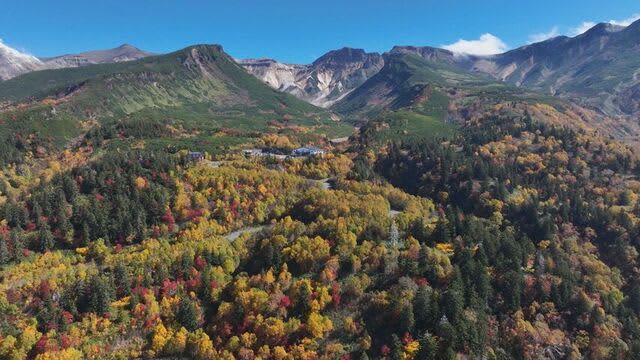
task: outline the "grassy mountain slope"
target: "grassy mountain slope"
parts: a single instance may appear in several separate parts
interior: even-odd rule
[[[232,129],[237,137],[255,136],[255,132],[273,131],[302,126],[313,132],[331,135],[349,131],[349,127],[332,121],[329,113],[292,96],[273,90],[240,67],[218,46],[199,45],[170,54],[150,57],[130,62],[89,66],[70,69],[50,70],[31,73],[0,83],[0,101],[6,104],[0,114],[0,119],[5,120],[5,136],[25,128],[24,120],[32,131],[24,135],[44,133],[54,138],[53,143],[60,144],[81,133],[82,124],[88,126],[95,124],[104,128],[117,126],[127,128],[154,128],[159,131],[145,133],[144,129],[136,132],[139,138],[149,138],[148,143],[162,143],[162,137],[188,139],[192,147],[209,149],[213,143],[220,143],[223,137],[216,135],[222,129]],[[46,129],[50,122],[57,123],[66,118],[67,131],[49,133]],[[129,137],[132,133],[120,132],[119,136]],[[33,112],[38,116],[24,116]]]
[[[535,104],[541,102],[557,106],[559,101],[549,96],[544,96],[506,84],[498,82],[483,74],[475,74],[437,57],[423,57],[416,53],[405,51],[393,51],[386,55],[384,68],[360,87],[334,106],[333,110],[344,114],[348,117],[373,120],[364,128],[370,140],[395,138],[446,136],[454,130],[453,122],[474,118],[493,110],[497,105],[512,102],[521,102],[527,104]]]
[[[391,53],[387,55],[385,67],[376,75],[370,79],[334,107],[336,111],[347,113],[370,113],[384,109],[393,110],[408,107],[420,109],[429,105],[432,101],[441,101],[441,95],[446,94],[450,96],[463,93],[468,97],[481,97],[490,100],[505,100],[516,99],[535,100],[542,97],[534,93],[527,92],[509,85],[499,83],[481,74],[474,74],[456,66],[443,61],[425,59],[417,55],[408,53]]]
[[[422,52],[404,48],[387,53],[384,68],[331,109],[362,123],[364,127],[361,132],[367,141],[382,142],[389,139],[424,138],[447,136],[455,130],[456,125],[468,121],[479,120],[488,116],[516,116],[528,114],[542,122],[590,131],[595,131],[602,135],[624,139],[635,144],[639,141],[633,134],[639,134],[633,123],[604,115],[562,98],[496,80],[484,74],[471,72],[465,67],[452,62],[450,57],[431,56],[432,52]]]
[[[74,69],[49,70],[27,74],[0,84],[0,100],[11,101],[37,100],[47,97],[74,94],[73,104],[82,105],[96,105],[96,109],[118,113],[131,113],[150,106],[175,106],[187,103],[210,102],[217,108],[230,108],[238,105],[259,107],[263,110],[278,110],[285,114],[281,109],[285,108],[293,114],[308,111],[317,112],[317,109],[291,97],[272,90],[247,73],[217,46],[196,46],[170,54],[124,63],[98,65]]]

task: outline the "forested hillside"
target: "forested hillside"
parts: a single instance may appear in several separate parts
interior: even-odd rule
[[[16,173],[4,183],[14,190],[3,198],[0,244],[1,278],[0,356],[8,358],[130,358],[134,357],[253,358],[341,358],[436,359],[460,356],[495,358],[631,358],[640,351],[638,320],[640,312],[640,281],[637,277],[638,197],[640,186],[636,156],[629,147],[586,131],[538,121],[530,115],[491,115],[458,125],[446,136],[388,142],[365,136],[381,129],[373,122],[361,131],[363,136],[321,158],[279,160],[266,158],[248,160],[229,155],[223,162],[191,162],[186,153],[139,150],[105,154],[84,162],[74,158],[47,167],[27,193],[11,187],[22,178]],[[332,178],[328,190],[312,179]]]

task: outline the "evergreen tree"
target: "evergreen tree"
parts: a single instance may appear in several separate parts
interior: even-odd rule
[[[8,263],[10,259],[10,255],[9,250],[7,244],[7,240],[4,236],[0,236],[0,266]]]
[[[63,183],[62,187],[66,198],[70,203],[73,203],[78,193],[78,187],[75,180],[70,176],[69,175],[65,175],[62,179],[62,183]]]
[[[11,230],[10,236],[11,242],[13,246],[13,258],[17,261],[19,261],[23,256],[24,247],[24,243],[22,238],[20,234],[21,229],[19,228],[15,228]]]
[[[462,312],[463,312],[465,303],[464,298],[464,285],[459,274],[459,270],[456,268],[454,280],[448,290],[444,293],[443,304],[444,311],[451,323],[456,324],[462,320]]]
[[[402,333],[408,332],[412,332],[415,322],[414,311],[412,303],[409,303],[402,307],[402,310],[400,314],[399,323],[399,332]]]
[[[194,331],[199,327],[198,320],[198,315],[197,311],[196,306],[193,301],[188,296],[183,296],[180,301],[177,311],[176,315],[176,319],[181,326],[190,331]]]
[[[110,282],[104,277],[99,275],[95,275],[88,284],[89,288],[89,292],[88,294],[90,307],[92,311],[99,315],[103,315],[109,311],[110,305],[113,299],[113,291]]]
[[[138,212],[135,218],[135,223],[133,227],[134,228],[135,236],[135,240],[138,242],[142,242],[147,236],[147,226],[146,217],[144,213],[145,212],[139,211],[141,212]]]
[[[404,348],[402,343],[399,337],[395,334],[393,334],[392,337],[392,350],[390,358],[393,360],[403,360]]]
[[[522,289],[523,289],[523,277],[521,273],[517,271],[510,271],[505,274],[503,281],[502,288],[503,295],[505,302],[506,307],[511,311],[519,310],[520,306]]]
[[[307,286],[302,286],[297,297],[295,304],[295,313],[301,316],[306,316],[311,310],[311,300],[312,294],[310,290]]]
[[[420,218],[412,223],[408,231],[410,235],[416,239],[422,244],[426,243],[429,239],[429,233],[425,225],[424,219]]]
[[[86,246],[90,243],[91,235],[90,228],[86,219],[82,223],[81,228],[80,243],[82,246]]]
[[[78,306],[79,298],[83,291],[81,290],[85,287],[81,281],[77,281],[73,284],[65,288],[61,295],[60,300],[60,305],[62,309],[70,313],[75,317],[79,316]]]
[[[429,333],[425,333],[419,340],[420,347],[417,353],[416,352],[415,360],[432,360],[436,359],[437,353],[437,342],[435,338]]]
[[[43,212],[42,208],[38,202],[34,202],[32,206],[32,213],[35,220],[36,225],[40,228],[42,221]]]
[[[39,243],[40,244],[39,249],[42,253],[50,250],[54,248],[55,244],[55,239],[53,235],[47,222],[41,222],[38,233]]]
[[[443,316],[438,325],[436,330],[436,334],[440,337],[440,342],[438,346],[438,356],[435,358],[442,359],[455,359],[454,344],[458,336],[455,329],[449,321],[446,316]]]
[[[116,293],[117,297],[121,297],[126,296],[130,294],[131,282],[127,268],[122,263],[118,263],[114,269],[114,281],[116,289]]]
[[[433,312],[431,301],[430,292],[426,286],[420,286],[416,294],[413,301],[413,307],[415,318],[415,326],[417,331],[423,332],[434,325]]]

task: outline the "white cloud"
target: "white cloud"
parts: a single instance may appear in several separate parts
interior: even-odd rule
[[[443,48],[458,54],[477,55],[492,55],[506,52],[508,50],[508,46],[499,38],[489,33],[482,34],[478,40],[469,40],[461,39],[452,44],[442,46]]]
[[[614,25],[625,26],[625,27],[630,25],[634,22],[638,20],[640,20],[640,14],[635,14],[630,17],[626,19],[620,20],[611,20],[608,22]]]
[[[560,31],[558,26],[554,26],[550,31],[546,32],[538,33],[530,35],[529,38],[528,43],[530,44],[544,41],[548,39],[556,37],[560,35]]]
[[[580,25],[576,27],[570,29],[569,35],[571,36],[575,36],[580,35],[584,33],[596,25],[596,22],[587,21],[585,22],[584,22]]]
[[[570,29],[569,35],[576,36],[584,33],[597,24],[592,21],[585,21],[580,25],[576,27]],[[615,20],[610,20],[605,22],[613,25],[622,26],[626,27],[630,25],[634,22],[640,19],[640,14],[635,14],[625,19]]]

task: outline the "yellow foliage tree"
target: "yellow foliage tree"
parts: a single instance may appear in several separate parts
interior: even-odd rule
[[[292,245],[284,249],[284,253],[287,258],[288,259],[298,264],[303,271],[308,271],[316,264],[321,264],[330,256],[330,247],[327,241],[318,236],[312,238],[305,236],[301,236],[294,241]]]
[[[148,357],[156,357],[162,353],[164,348],[169,340],[171,336],[170,330],[169,332],[162,323],[156,325],[154,330],[149,350],[148,351]]]
[[[39,354],[35,359],[38,360],[79,360],[84,359],[84,355],[80,350],[73,348],[69,348],[58,351],[52,352],[47,352],[43,354]]]
[[[316,312],[312,312],[309,316],[306,324],[308,329],[312,336],[319,338],[323,336],[327,332],[333,330],[333,324],[331,320],[327,317],[320,314]]]

